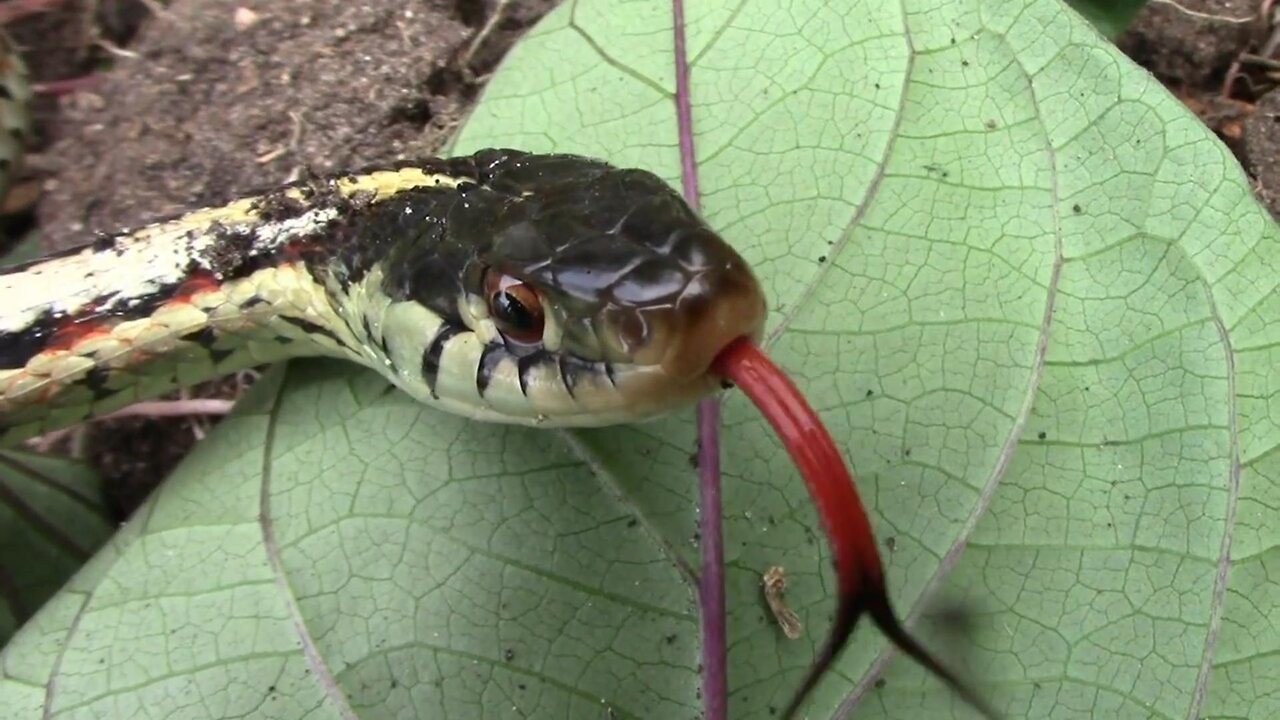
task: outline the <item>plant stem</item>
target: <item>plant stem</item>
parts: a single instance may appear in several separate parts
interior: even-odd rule
[[[700,544],[702,555],[699,587],[702,633],[702,661],[704,713],[707,720],[724,720],[727,716],[727,680],[726,609],[724,579],[724,549],[722,532],[720,459],[718,435],[720,408],[718,398],[708,398],[700,401],[697,408],[699,445],[698,456],[700,499]]]
[[[718,398],[705,398],[697,406],[699,487],[699,530],[702,558],[698,589],[702,632],[702,695],[705,720],[727,720],[727,666],[725,601],[719,440],[718,433],[720,407]],[[690,71],[686,44],[683,0],[673,0],[674,55],[676,75],[675,105],[681,162],[683,197],[695,211],[700,209],[696,156],[694,147],[689,79]]]

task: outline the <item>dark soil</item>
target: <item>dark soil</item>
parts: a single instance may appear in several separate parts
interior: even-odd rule
[[[1176,2],[1152,2],[1145,6],[1132,26],[1116,43],[1122,50],[1157,77],[1232,148],[1247,171],[1255,178],[1255,191],[1274,216],[1280,217],[1280,112],[1280,25],[1275,0],[1180,0]]]
[[[238,0],[175,1],[163,15],[149,19],[129,49],[139,57],[119,61],[94,92],[68,98],[59,121],[59,138],[49,153],[54,174],[38,210],[45,239],[51,248],[80,243],[94,231],[110,231],[292,180],[309,170],[320,173],[432,153],[448,137],[479,89],[467,79],[491,69],[476,62],[493,63],[492,51],[480,59],[469,46],[487,19],[486,6],[477,0],[396,0],[257,2]],[[510,40],[512,27],[490,38],[490,44]],[[550,2],[523,2],[549,9]]]
[[[50,249],[83,242],[95,231],[112,231],[291,180],[310,170],[324,171],[434,153],[466,114],[484,79],[519,35],[556,4],[556,0],[290,0],[179,0],[169,3],[132,0],[8,0],[59,6],[10,25],[39,81],[71,81],[88,89],[39,102],[39,134],[28,170],[27,195],[39,205],[6,201],[10,213],[30,215]],[[1280,210],[1280,91],[1273,90],[1280,82],[1280,37],[1269,0],[1181,0],[1149,4],[1117,44],[1170,88],[1238,153],[1274,213]],[[90,456],[107,476],[122,517],[172,468],[198,436],[199,418],[184,423],[167,418],[96,422],[86,435]],[[241,384],[224,382],[191,391],[196,396],[233,396]]]

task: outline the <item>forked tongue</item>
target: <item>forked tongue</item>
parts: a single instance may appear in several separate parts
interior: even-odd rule
[[[747,338],[741,338],[722,350],[712,365],[712,371],[736,384],[760,410],[780,438],[804,478],[831,546],[838,587],[837,609],[831,630],[823,648],[782,716],[789,719],[840,654],[860,618],[865,612],[895,646],[952,687],[966,702],[991,719],[999,717],[995,710],[943,665],[906,631],[891,606],[872,528],[843,459],[821,421],[789,378]]]

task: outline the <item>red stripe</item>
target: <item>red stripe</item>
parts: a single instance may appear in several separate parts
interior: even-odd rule
[[[94,337],[110,335],[111,326],[102,322],[101,318],[91,317],[70,320],[62,324],[50,337],[44,348],[38,355],[42,355],[69,350],[84,341]]]
[[[79,344],[91,338],[109,335],[120,319],[112,313],[103,313],[100,305],[95,303],[82,311],[75,317],[63,320],[53,332],[39,355],[70,350]],[[196,296],[221,289],[221,284],[209,271],[199,271],[175,288],[171,298],[160,305],[160,308],[192,303]]]
[[[196,295],[214,291],[220,288],[221,284],[210,271],[198,271],[176,288],[171,299],[165,302],[164,306],[175,304],[190,303]]]

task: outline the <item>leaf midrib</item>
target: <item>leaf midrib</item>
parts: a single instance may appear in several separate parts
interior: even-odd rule
[[[267,427],[262,450],[262,463],[258,521],[262,532],[263,549],[286,611],[300,643],[304,658],[333,708],[343,720],[359,720],[358,716],[320,651],[310,631],[288,578],[274,533],[274,522],[271,505],[271,482],[277,429],[279,425],[283,391],[288,384],[288,366],[282,372],[282,377],[275,387],[266,423]]]

